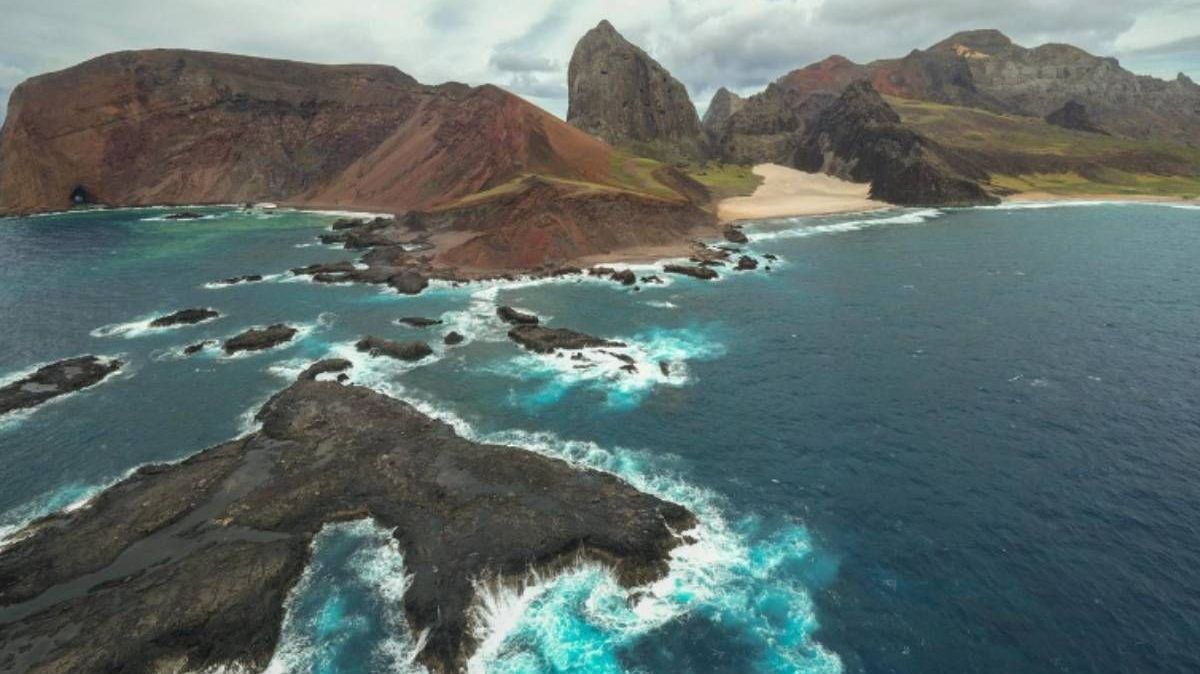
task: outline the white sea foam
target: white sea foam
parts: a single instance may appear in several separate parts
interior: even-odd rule
[[[1117,199],[1073,200],[1043,201],[1010,201],[995,205],[976,207],[985,210],[1037,210],[1057,208],[1091,207],[1106,206],[1155,206],[1188,210],[1200,210],[1200,204],[1196,204],[1168,201],[1161,201],[1130,199]]]
[[[665,309],[674,309],[678,308],[677,305],[670,301],[662,300],[664,301],[653,300],[649,301],[643,302],[646,306]]]
[[[777,239],[806,237],[824,234],[832,234],[863,230],[868,228],[891,225],[909,225],[920,224],[943,215],[943,211],[936,209],[907,210],[894,216],[874,217],[831,222],[818,221],[810,217],[796,218],[774,221],[769,225],[756,225],[745,230],[752,243]]]
[[[332,582],[332,575],[343,570],[339,568],[325,568],[321,550],[333,536],[350,536],[360,541],[360,546],[347,561],[353,574],[352,585],[377,597],[384,629],[390,635],[370,653],[361,654],[362,659],[375,665],[376,671],[418,674],[427,671],[414,662],[424,645],[425,633],[413,635],[408,627],[403,608],[403,597],[412,581],[406,572],[402,554],[391,532],[369,520],[327,525],[313,542],[312,561],[287,599],[280,641],[264,674],[290,674],[303,671],[315,671],[329,644],[321,643],[335,634],[354,630],[351,624],[359,629],[370,618],[362,615],[345,615],[340,611],[311,613],[302,609],[301,602],[315,592],[326,594],[325,604],[340,608],[342,586]],[[337,624],[326,624],[332,619]]]

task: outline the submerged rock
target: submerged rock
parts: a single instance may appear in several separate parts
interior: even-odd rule
[[[227,278],[216,282],[219,285],[235,285],[245,283],[252,283],[262,281],[264,277],[260,274],[249,274],[236,277]]]
[[[35,407],[53,398],[95,385],[121,368],[123,364],[120,360],[106,359],[91,355],[87,355],[60,361],[44,366],[27,376],[0,388],[0,415],[16,410]]]
[[[471,442],[407,404],[364,388],[330,382],[300,381],[273,397],[256,415],[262,429],[175,464],[146,467],[98,496],[90,507],[43,517],[0,551],[0,659],[8,672],[95,674],[112,672],[209,671],[224,667],[261,672],[278,646],[286,599],[303,572],[313,539],[326,524],[370,517],[393,535],[412,580],[401,601],[412,633],[428,633],[419,661],[433,672],[461,671],[475,646],[468,617],[478,582],[515,580],[531,570],[550,572],[580,557],[611,566],[618,581],[627,588],[651,582],[667,573],[670,552],[697,521],[687,509],[638,491],[617,477],[517,448]]]
[[[537,325],[540,319],[535,315],[520,311],[508,306],[499,306],[496,312],[498,317],[506,323],[517,325]]]
[[[413,327],[420,328],[443,324],[443,320],[423,317],[403,317],[397,320],[403,324]]]
[[[225,353],[231,354],[241,351],[254,351],[267,349],[289,341],[297,334],[298,330],[285,324],[274,324],[265,328],[253,328],[225,341],[223,346]]]
[[[173,313],[159,317],[150,322],[150,326],[156,328],[170,327],[180,325],[187,325],[194,324],[214,319],[220,316],[219,312],[209,308],[190,308],[177,311]]]
[[[599,338],[576,331],[562,328],[549,328],[537,325],[516,325],[507,333],[511,339],[527,349],[540,353],[552,353],[559,349],[570,350],[599,347],[623,347],[625,344]]]
[[[693,266],[674,264],[668,264],[663,267],[664,272],[675,274],[684,275],[703,280],[711,280],[717,278],[718,274],[709,267],[701,266]]]
[[[204,350],[210,346],[216,343],[215,340],[206,340],[189,345],[183,349],[183,354],[187,356],[194,355]]]
[[[416,361],[433,354],[432,348],[426,343],[422,341],[414,341],[400,342],[372,336],[361,338],[356,344],[356,349],[361,352],[366,352],[373,356],[385,356],[406,361]]]
[[[180,212],[174,213],[163,216],[163,219],[168,220],[186,220],[199,219],[203,217],[201,214],[189,211]]]
[[[738,261],[735,269],[741,271],[745,271],[757,269],[759,262],[752,257],[748,256],[741,256]]]
[[[353,261],[344,260],[335,262],[321,263],[317,263],[291,269],[291,273],[295,275],[308,275],[313,276],[324,275],[343,274],[356,271],[356,267]]]
[[[447,345],[456,345],[460,344],[465,340],[464,336],[456,331],[450,331],[443,337],[443,343]]]

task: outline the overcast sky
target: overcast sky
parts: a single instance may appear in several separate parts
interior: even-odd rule
[[[10,89],[29,76],[66,67],[102,53],[135,48],[182,47],[331,63],[366,62],[391,64],[429,84],[453,79],[473,84],[491,82],[509,89],[562,116],[566,109],[566,66],[576,39],[604,17],[626,36],[647,50],[685,83],[701,111],[720,85],[748,95],[788,71],[837,52],[858,61],[899,55],[930,45],[960,29],[995,27],[1027,47],[1050,41],[1076,44],[1098,54],[1117,56],[1130,70],[1169,78],[1182,71],[1200,81],[1200,0],[954,0],[935,3],[912,0],[526,0],[514,3],[491,0],[395,1],[313,0],[0,0],[0,101],[6,109]]]

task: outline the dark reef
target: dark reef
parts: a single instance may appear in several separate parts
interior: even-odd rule
[[[223,348],[227,354],[233,354],[242,351],[254,351],[267,349],[289,341],[298,333],[297,329],[284,324],[274,324],[265,328],[253,328],[225,341]]]
[[[42,518],[0,553],[0,670],[13,673],[70,674],[196,671],[234,662],[256,671],[267,665],[278,642],[286,598],[306,566],[312,540],[325,524],[371,517],[393,532],[413,581],[402,602],[413,631],[429,630],[420,661],[436,672],[458,671],[474,648],[468,619],[476,579],[516,580],[532,569],[552,570],[581,556],[607,563],[625,586],[641,585],[665,574],[670,550],[682,542],[677,534],[695,525],[695,517],[684,508],[640,492],[616,477],[517,448],[471,442],[407,404],[364,388],[311,380],[307,376],[271,399],[258,413],[261,431],[212,448],[178,464],[145,467],[97,497],[87,508]],[[345,363],[317,363],[309,372],[335,371]]]
[[[34,407],[56,397],[95,385],[121,368],[122,362],[118,360],[109,360],[89,355],[59,361],[42,367],[27,376],[0,388],[0,415],[16,410]]]

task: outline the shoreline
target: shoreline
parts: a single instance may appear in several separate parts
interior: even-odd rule
[[[1200,207],[1200,198],[1187,199],[1183,197],[1163,195],[1106,193],[1070,195],[1057,194],[1048,192],[1031,191],[1017,193],[1002,198],[1002,203],[1062,203],[1083,202],[1114,203],[1181,204],[1194,205]]]

